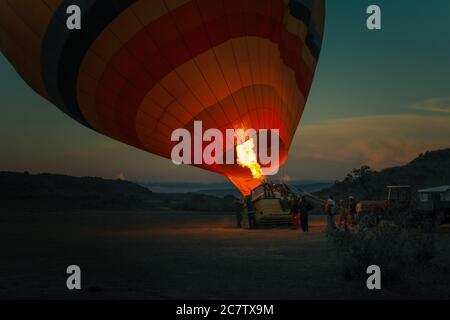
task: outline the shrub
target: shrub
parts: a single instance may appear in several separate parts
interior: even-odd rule
[[[367,276],[366,271],[367,267],[371,265],[378,265],[381,269],[383,273],[383,279],[389,281],[400,280],[403,275],[429,263],[433,257],[435,251],[434,234],[425,232],[422,224],[417,224],[412,228],[409,223],[400,223],[394,220],[385,220],[380,222],[377,226],[370,228],[360,226],[347,231],[343,231],[335,230],[328,233],[328,238],[332,243],[339,258],[342,263],[344,273],[347,278],[359,278]],[[404,212],[405,217],[416,212]]]

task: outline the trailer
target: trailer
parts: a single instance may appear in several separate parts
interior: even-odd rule
[[[246,207],[245,205],[242,223],[242,227],[248,229],[253,227],[272,226],[291,225],[292,221],[290,213],[290,203],[295,196],[285,184],[280,184],[264,183],[253,190],[246,202],[251,201],[253,205],[253,209],[249,209],[247,204]],[[250,222],[253,218],[253,224]],[[252,213],[255,217],[251,217]]]
[[[314,202],[318,202],[323,203],[323,200],[319,199],[311,194],[297,189],[293,186],[285,183],[273,183],[265,182],[251,191],[251,195],[246,200],[251,202],[253,207],[252,210],[254,212],[249,212],[247,205],[244,209],[242,223],[242,228],[250,229],[252,223],[254,227],[292,226],[292,217],[290,211],[292,202],[296,197],[305,196]],[[250,218],[249,214],[254,214],[254,216]],[[253,223],[250,222],[253,218]]]
[[[422,210],[429,213],[435,218],[437,223],[440,224],[450,220],[450,184],[442,186],[424,189],[418,190],[419,198],[419,205]]]

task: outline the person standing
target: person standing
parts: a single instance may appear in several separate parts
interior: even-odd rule
[[[247,215],[248,215],[249,227],[251,229],[255,228],[256,224],[256,212],[254,204],[250,197],[251,196],[247,197],[246,205]]]
[[[336,227],[334,219],[335,207],[335,202],[332,195],[331,194],[325,204],[324,211],[324,212],[327,217],[327,222],[328,230],[334,230]]]
[[[293,229],[295,230],[299,229],[299,198],[297,197],[295,197],[292,203],[291,210],[290,209],[292,219]]]
[[[339,211],[338,226],[340,229],[343,225],[344,227],[344,229],[347,230],[347,214],[345,206],[344,200],[340,199],[338,209]]]
[[[349,199],[348,207],[349,221],[350,225],[352,225],[355,223],[356,213],[356,203],[353,197],[354,196],[350,196]]]
[[[300,225],[303,232],[309,232],[309,210],[313,209],[312,208],[312,205],[307,201],[305,196],[302,196],[300,200],[299,207],[300,221]]]
[[[236,216],[237,228],[241,228],[242,226],[243,215],[243,211],[244,201],[237,198],[235,198],[235,210]]]

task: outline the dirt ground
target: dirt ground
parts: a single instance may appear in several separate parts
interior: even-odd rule
[[[440,266],[418,275],[415,283],[374,292],[366,289],[365,282],[359,283],[345,279],[339,262],[324,234],[325,223],[321,217],[312,218],[310,234],[283,228],[256,230],[242,230],[234,227],[234,215],[213,215],[193,213],[103,212],[49,213],[13,212],[0,209],[0,299],[285,299],[369,299],[450,298],[450,231],[443,228],[438,236],[439,252],[435,262]],[[82,268],[82,291],[69,291],[66,287],[66,267],[75,264]]]

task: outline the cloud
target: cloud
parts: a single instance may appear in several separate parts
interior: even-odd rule
[[[425,100],[418,102],[413,105],[413,109],[430,112],[435,113],[440,113],[449,114],[450,116],[450,97],[439,97],[437,98],[430,98],[432,99]]]
[[[404,164],[415,158],[419,154],[427,150],[450,148],[450,117],[434,116],[402,115],[385,115],[383,116],[372,116],[322,121],[315,124],[300,126],[294,140],[286,167],[289,174],[297,178],[341,178],[354,167],[358,167],[366,164],[378,169]]]

